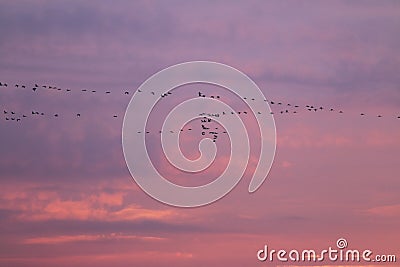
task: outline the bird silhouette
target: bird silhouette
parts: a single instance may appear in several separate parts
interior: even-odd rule
[[[79,113],[76,114],[78,118],[79,117],[82,115]]]
[[[109,91],[104,92],[107,94],[108,94],[112,93]]]

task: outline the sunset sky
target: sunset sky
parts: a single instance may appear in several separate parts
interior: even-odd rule
[[[0,82],[9,84],[0,88],[0,266],[60,266],[115,266],[171,266],[175,267],[313,265],[309,263],[258,262],[256,253],[266,245],[275,249],[323,249],[336,246],[336,239],[346,238],[351,249],[370,249],[376,254],[395,254],[400,261],[400,44],[400,1],[76,1],[29,0],[0,1]],[[123,115],[132,95],[143,82],[155,73],[169,66],[192,60],[207,60],[227,64],[247,74],[259,87],[267,99],[283,103],[272,105],[277,130],[277,151],[270,173],[260,189],[250,195],[247,190],[255,167],[259,142],[254,138],[251,161],[242,180],[228,195],[212,204],[198,208],[177,208],[160,203],[143,192],[133,180],[125,163],[121,141]],[[160,117],[182,99],[196,95],[198,89],[208,93],[219,92],[226,102],[238,109],[246,109],[245,105],[220,89],[199,85],[185,89],[165,100],[154,112],[148,148],[159,171],[178,184],[191,185],[207,184],[220,174],[226,165],[229,142],[225,137],[218,140],[219,154],[213,165],[203,173],[190,175],[178,171],[165,162],[155,129],[162,123]],[[200,134],[184,131],[182,138],[182,147],[187,157],[196,158]],[[257,137],[254,116],[244,119],[249,133]],[[9,121],[11,111],[28,116],[20,121]],[[63,90],[31,89],[35,84],[56,86]],[[322,106],[323,110],[308,112],[305,105]],[[287,104],[291,104],[289,114],[280,114]],[[299,105],[298,113],[292,113],[294,105]],[[46,114],[31,116],[32,110]],[[329,261],[314,265],[336,265]]]

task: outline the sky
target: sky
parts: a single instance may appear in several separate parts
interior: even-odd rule
[[[0,81],[9,85],[0,89],[0,266],[194,266],[255,266],[310,265],[305,263],[258,262],[256,253],[266,245],[276,249],[324,249],[335,245],[338,238],[346,238],[350,249],[370,249],[376,254],[394,254],[400,257],[400,179],[400,87],[400,3],[396,1],[100,1],[19,1],[0,1]],[[270,173],[260,189],[250,195],[247,190],[255,164],[259,143],[253,117],[244,118],[249,134],[255,135],[250,163],[241,181],[228,195],[210,205],[187,209],[168,206],[155,200],[142,191],[133,180],[125,163],[121,140],[123,116],[132,95],[143,82],[155,73],[169,66],[193,60],[209,60],[229,65],[248,75],[259,87],[267,99],[283,105],[272,105],[277,133],[277,150]],[[176,183],[190,186],[209,183],[225,168],[230,145],[226,138],[218,139],[219,153],[213,166],[198,175],[179,172],[168,164],[163,156],[156,131],[165,113],[181,100],[196,95],[198,89],[210,94],[217,92],[235,109],[246,109],[245,105],[219,88],[196,85],[196,87],[180,88],[154,111],[148,148],[159,171]],[[185,155],[196,159],[201,135],[184,131],[181,143]],[[17,122],[9,120],[11,111],[29,116]],[[325,108],[316,112],[306,110],[306,104]],[[311,265],[346,265],[341,263],[324,262]],[[55,86],[63,90],[42,89],[41,85]],[[30,116],[33,110],[46,114]],[[41,87],[35,91],[31,90],[35,83]],[[300,107],[293,113],[295,103]],[[287,108],[291,112],[281,114]]]

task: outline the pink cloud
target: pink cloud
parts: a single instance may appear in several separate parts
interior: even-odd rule
[[[396,205],[391,205],[379,206],[371,208],[366,210],[366,213],[372,215],[386,217],[399,217],[400,215],[400,204],[394,204]]]
[[[152,236],[144,236],[130,235],[118,233],[110,233],[112,234],[90,235],[63,235],[59,236],[41,237],[27,238],[22,241],[23,244],[55,244],[75,242],[94,241],[108,241],[113,239],[116,240],[131,240],[154,241],[163,241],[167,238]]]

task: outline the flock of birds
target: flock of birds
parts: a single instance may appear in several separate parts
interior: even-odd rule
[[[310,105],[301,106],[288,103],[284,103],[271,100],[263,99],[266,102],[273,106],[281,107],[279,112],[270,112],[270,115],[277,114],[297,114],[302,108],[306,111],[313,112],[323,111],[336,112],[340,114],[344,113],[343,110],[337,110],[333,108],[326,108],[322,106]],[[2,113],[3,113],[5,121],[11,121],[20,122],[29,117],[38,116],[59,118],[62,115],[58,113],[50,114],[46,114],[37,110],[33,110],[27,114],[17,113],[19,112],[4,109]],[[201,135],[211,135],[214,143],[218,136],[218,131],[211,131],[207,125],[212,119],[205,117],[201,121]],[[34,92],[38,92],[42,90],[48,90],[70,92],[75,90],[73,90],[66,88],[65,89],[50,85],[41,85],[35,84],[29,89]],[[24,89],[29,90],[27,86],[23,84],[15,84],[12,86],[7,83],[0,81],[0,87],[9,88]],[[206,97],[219,99],[222,97],[218,95],[206,95],[199,91],[196,97]],[[80,89],[81,92],[86,93],[102,93],[96,90]],[[236,114],[243,116],[247,115],[250,111],[243,110],[245,111],[236,111]],[[162,98],[168,97],[174,93],[168,92],[160,95],[159,97]],[[245,101],[256,101],[256,99],[254,98],[241,97]],[[156,96],[156,92],[142,92],[139,88],[138,93],[149,93]],[[76,118],[80,118],[84,114],[80,113],[75,113]],[[123,94],[128,96],[132,93],[129,91],[123,91]],[[222,112],[222,114],[218,114],[218,116],[229,115],[228,112]],[[104,91],[103,93],[107,95],[113,93],[110,91]],[[255,115],[264,115],[259,110]],[[359,116],[366,116],[366,113],[360,113]],[[375,117],[382,118],[383,116],[379,114]],[[112,115],[113,118],[118,118],[118,115]],[[174,133],[174,131],[170,129],[169,133]],[[143,133],[150,133],[149,130]],[[400,115],[396,117],[400,120]],[[193,129],[188,128],[188,132]],[[235,112],[229,112],[232,114]],[[183,129],[179,130],[183,132]],[[140,130],[138,133],[142,133]],[[162,131],[158,132],[162,134]]]

